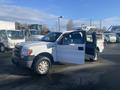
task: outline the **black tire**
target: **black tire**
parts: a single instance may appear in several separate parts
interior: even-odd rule
[[[33,68],[34,72],[40,75],[44,75],[48,74],[49,71],[51,66],[51,61],[48,57],[44,56],[39,56],[35,62],[34,64],[33,62]]]
[[[89,59],[94,62],[97,61],[98,61],[98,56],[99,52],[96,48],[95,52],[95,56],[92,58]]]
[[[98,57],[99,51],[97,50],[95,50],[95,55],[93,59],[93,61],[98,61]]]
[[[0,52],[5,52],[5,47],[2,43],[0,46]]]

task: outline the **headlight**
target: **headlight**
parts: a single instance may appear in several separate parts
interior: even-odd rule
[[[32,49],[29,49],[23,48],[21,52],[21,56],[30,56],[32,53]]]

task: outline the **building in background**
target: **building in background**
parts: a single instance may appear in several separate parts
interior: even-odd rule
[[[29,30],[37,30],[37,31],[41,33],[39,34],[46,34],[50,31],[48,27],[48,25],[44,24],[29,24],[17,22],[4,21],[0,21],[0,29],[3,30],[3,29],[6,30],[24,30],[22,31]]]
[[[28,24],[18,23],[20,22],[15,22],[15,29],[18,30],[28,30],[29,28]]]
[[[5,21],[0,21],[0,30],[4,30],[2,29],[7,30],[15,30],[16,29],[16,25],[15,22]]]
[[[28,29],[33,30],[37,30],[41,32],[42,30],[43,25],[37,24],[24,24],[17,22],[16,23],[15,27],[16,25],[16,29],[23,30],[30,30]]]
[[[29,29],[33,29],[37,30],[42,31],[42,25],[36,24],[30,24],[29,27]]]

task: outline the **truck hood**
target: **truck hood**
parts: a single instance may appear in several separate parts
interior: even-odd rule
[[[27,40],[26,38],[26,41],[40,41],[40,39],[44,36],[42,35],[34,35],[30,36]]]
[[[23,42],[17,45],[24,47],[26,47],[39,46],[45,45],[54,44],[52,42],[48,42],[40,41],[26,41],[28,42]]]

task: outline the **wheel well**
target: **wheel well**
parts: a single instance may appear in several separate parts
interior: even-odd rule
[[[99,47],[95,47],[97,48],[95,49],[99,51]]]
[[[51,63],[54,63],[54,61],[53,57],[50,53],[44,52],[45,53],[41,53],[36,56],[33,60],[33,62],[32,67],[34,63],[38,60],[39,56],[44,56],[48,57],[51,61]]]
[[[4,46],[3,42],[2,44],[1,42],[0,45],[3,45]]]

